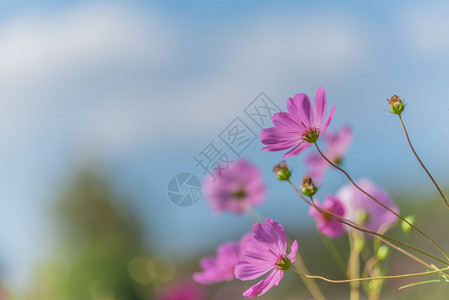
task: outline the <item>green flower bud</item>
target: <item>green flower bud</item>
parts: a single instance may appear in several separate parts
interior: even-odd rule
[[[273,171],[276,175],[277,179],[283,181],[289,180],[291,175],[291,171],[290,171],[286,162],[287,161],[282,161],[276,165],[273,169]]]
[[[387,99],[388,103],[390,106],[390,112],[394,113],[395,114],[400,115],[403,111],[405,107],[404,104],[401,99],[400,96],[394,95],[389,99]]]
[[[357,217],[358,223],[362,225],[366,223],[368,220],[368,215],[365,210],[361,210],[357,212]]]
[[[383,283],[384,280],[371,280],[368,284],[369,288],[371,291],[375,291],[379,290],[379,289]]]
[[[318,187],[312,178],[313,177],[307,176],[305,177],[304,177],[300,186],[301,188],[301,192],[306,196],[311,197],[318,191]]]
[[[377,256],[379,260],[383,260],[387,258],[389,255],[389,251],[390,253],[389,247],[386,245],[382,245],[378,248],[377,252]]]
[[[406,233],[410,232],[410,231],[412,228],[412,226],[411,226],[404,221],[402,221],[401,226],[403,232]],[[413,225],[414,225],[415,219],[413,216],[409,216],[405,217],[405,221],[406,220]]]
[[[356,250],[360,252],[364,249],[365,245],[365,242],[363,238],[359,238],[354,241],[354,245],[353,245]]]

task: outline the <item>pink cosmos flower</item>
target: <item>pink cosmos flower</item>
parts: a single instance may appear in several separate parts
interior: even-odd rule
[[[243,258],[237,264],[235,270],[235,275],[237,279],[245,281],[255,279],[267,273],[266,277],[243,293],[244,297],[253,298],[264,294],[275,285],[277,286],[282,278],[284,271],[288,270],[295,259],[298,248],[297,241],[292,242],[291,253],[287,255],[287,245],[286,236],[283,226],[267,217],[266,223],[258,223],[252,226],[254,235],[243,244]]]
[[[204,288],[192,282],[188,281],[183,281],[185,282],[175,283],[170,286],[160,294],[157,300],[206,300]]]
[[[317,228],[321,233],[330,237],[331,238],[336,238],[342,235],[344,231],[343,224],[331,216],[327,216],[319,211],[313,207],[310,207],[309,213],[312,217],[316,219],[317,223]],[[343,217],[345,212],[343,205],[340,200],[332,196],[328,196],[323,204],[315,202],[317,206],[323,210],[331,212],[335,214]]]
[[[345,211],[345,218],[363,226],[369,230],[374,232],[385,231],[393,225],[398,219],[394,214],[384,208],[357,189],[351,184],[347,184],[338,191],[336,196],[343,204]],[[362,179],[356,182],[361,188],[385,205],[397,213],[399,213],[399,209],[394,203],[386,191],[376,185],[370,179]]]
[[[266,145],[262,150],[269,151],[280,151],[290,149],[282,158],[298,155],[313,144],[328,127],[335,111],[335,106],[333,106],[327,119],[323,122],[326,110],[326,94],[324,89],[320,87],[317,91],[315,99],[315,111],[313,111],[311,100],[307,95],[302,93],[288,99],[287,104],[288,112],[280,112],[273,115],[272,119],[274,127],[267,128],[262,131],[260,137],[262,143]]]
[[[212,176],[207,176],[204,183],[204,191],[209,203],[214,211],[218,213],[229,211],[236,214],[240,214],[253,207],[262,203],[265,196],[265,186],[263,180],[261,171],[246,160],[241,159],[220,171],[216,170]]]
[[[335,164],[339,165],[349,149],[352,143],[353,139],[353,134],[352,130],[350,126],[344,126],[337,132],[326,132],[323,136],[325,147],[323,152],[326,157]],[[306,158],[307,174],[319,183],[321,183],[323,179],[324,175],[326,171],[330,166],[324,158],[317,152],[309,154]]]
[[[241,244],[245,243],[250,238],[252,238],[252,233],[245,234],[240,242],[229,242],[224,244],[217,249],[216,257],[211,256],[205,257],[200,261],[200,265],[203,271],[192,275],[195,281],[202,284],[211,284],[223,281],[230,281],[235,278],[234,271],[235,267],[241,256]]]

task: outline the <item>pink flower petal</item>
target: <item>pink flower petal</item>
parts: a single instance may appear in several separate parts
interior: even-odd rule
[[[277,127],[281,127],[287,131],[288,132],[292,132],[297,133],[302,135],[302,132],[308,128],[305,125],[301,120],[296,117],[295,118],[296,114],[289,113],[283,112],[278,112],[273,115],[272,120],[273,124]]]
[[[305,126],[305,128],[310,128],[313,124],[313,113],[311,101],[308,95],[302,93],[300,94],[296,94],[293,98],[289,98],[287,102],[287,108],[289,112],[298,116]]]
[[[324,122],[319,128],[320,132],[323,133],[328,127],[329,126],[334,114],[335,110],[336,110],[336,106],[334,105],[331,110],[327,118]]]
[[[270,127],[262,130],[260,136],[261,142],[267,146],[268,150],[273,151],[277,151],[272,149],[280,149],[282,150],[290,148],[298,144],[300,140],[301,135],[296,133],[290,133],[282,131],[277,127]]]
[[[286,259],[287,254],[286,251],[286,237],[284,228],[278,223],[271,219],[267,218],[265,223],[258,223],[253,226],[254,235],[246,239],[243,245],[243,250],[242,258],[237,264],[235,268],[235,277],[241,280],[253,280],[267,273],[269,274],[262,280],[246,291],[243,295],[250,298],[262,295],[275,285],[278,285],[282,277],[284,271],[279,269],[278,262],[282,259]],[[292,245],[292,252],[287,258],[294,262],[297,247],[296,240]]]
[[[240,280],[246,281],[247,280],[253,280],[260,277],[268,272],[272,269],[273,269],[273,265],[266,266],[262,265],[259,265],[245,261],[239,261],[236,266],[235,271],[235,277]]]
[[[214,170],[212,175],[206,176],[203,184],[204,194],[214,212],[219,213],[227,211],[237,214],[241,214],[253,207],[262,203],[265,197],[265,187],[262,174],[260,170],[246,160],[241,159],[229,165],[224,165]],[[238,199],[235,196],[235,192],[243,189],[245,197]]]
[[[272,270],[264,279],[259,282],[243,293],[243,296],[250,298],[254,298],[260,296],[264,294],[275,285],[277,286],[282,278],[283,276],[283,271],[277,270]]]
[[[317,91],[315,99],[315,118],[314,127],[318,127],[321,123],[323,120],[325,115],[326,109],[326,94],[324,88],[320,87]]]
[[[293,263],[294,263],[296,259],[296,254],[298,250],[298,245],[296,240],[294,240],[291,246],[291,252],[288,256],[288,257],[292,264]]]
[[[337,220],[332,218],[327,218],[319,211],[313,207],[310,207],[309,213],[312,217],[316,219],[317,223],[317,229],[323,234],[333,238],[339,237],[343,234],[344,230],[343,224]],[[323,204],[316,202],[316,205],[325,211],[328,211],[340,216],[344,216],[345,211],[342,202],[338,199],[332,196],[328,196]]]
[[[211,257],[211,256],[203,258],[200,262],[200,266],[204,271],[193,274],[193,279],[197,282],[203,284],[211,284],[223,281],[230,281],[234,279],[234,269],[239,259],[240,254],[241,250],[240,247],[240,243],[234,242],[229,242],[222,245],[217,249],[217,253],[216,257]]]
[[[269,218],[266,219],[267,222],[276,233],[276,239],[280,252],[281,253],[285,253],[287,247],[286,234],[284,229],[280,224]]]
[[[287,158],[293,156],[299,155],[301,153],[307,148],[311,146],[311,144],[306,142],[302,142],[296,146],[291,150],[285,154],[284,153],[283,158]]]
[[[285,232],[282,234],[285,236],[281,237],[280,234],[279,229],[272,224],[258,223],[253,225],[253,229],[257,242],[268,244],[273,251],[275,255],[281,255],[285,253],[286,249]],[[268,218],[266,222],[270,222],[268,220],[272,221]]]

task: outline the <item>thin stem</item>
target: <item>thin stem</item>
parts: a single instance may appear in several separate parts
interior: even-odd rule
[[[449,270],[449,267],[445,268],[431,271],[427,271],[418,273],[414,273],[398,275],[383,276],[373,277],[359,278],[353,279],[337,280],[329,279],[325,277],[321,276],[303,274],[298,271],[294,269],[292,269],[293,271],[302,276],[304,276],[308,278],[317,279],[332,283],[341,283],[358,282],[362,281],[379,280],[391,279],[404,278],[422,276],[438,273],[440,272]]]
[[[300,277],[308,290],[314,299],[319,300],[326,300],[325,296],[323,294],[315,281],[311,278],[307,278],[307,276],[304,277]],[[306,274],[310,273],[305,265],[303,258],[301,256],[299,251],[297,251],[296,258],[294,263],[295,267],[299,268],[305,274]]]
[[[366,263],[364,269],[362,273],[363,275],[368,274],[372,276],[373,268],[374,270],[375,266],[379,263],[378,257],[377,259],[377,254],[376,254],[370,258]]]
[[[449,266],[449,263],[441,259],[418,248],[385,235],[374,232],[367,229],[350,220],[347,219],[332,212],[324,210],[307,200],[299,191],[289,179],[288,181],[291,186],[298,196],[305,202],[316,209],[321,213],[334,219],[346,225],[355,229],[372,235],[388,245],[427,267],[432,268],[431,266],[415,256],[403,249],[389,242],[390,241],[397,243],[403,246],[411,249],[420,253],[436,260],[444,264]],[[449,276],[446,274],[442,273],[443,276]]]
[[[358,186],[347,172],[329,160],[322,152],[316,142],[315,145],[318,151],[323,158],[332,166],[342,172],[355,187],[361,192],[367,196],[381,206],[387,210],[392,213],[418,232],[424,237],[441,252],[444,257],[449,261],[449,258],[439,245],[435,242],[426,234],[410,222],[387,206],[375,198],[370,194]]]
[[[348,262],[348,274],[350,285],[350,300],[360,300],[360,282],[355,280],[360,277],[360,255],[361,251],[358,245],[360,239],[358,231],[350,231],[349,234],[350,250],[350,254]]]
[[[410,139],[406,128],[402,118],[400,114],[399,116],[400,122],[404,131],[406,138],[411,149],[416,158],[431,180],[448,208],[449,208],[449,204],[448,201],[439,186],[436,182],[431,174],[425,166],[418,155],[413,146]]]
[[[366,274],[370,276],[374,276],[380,273],[379,261],[377,256],[376,254],[368,260],[362,273],[362,276],[366,276]],[[375,300],[379,299],[379,296],[382,289],[382,283],[377,282],[375,283],[378,283],[373,286],[369,285],[369,300]]]
[[[431,283],[434,283],[441,282],[441,280],[426,280],[428,281],[423,281],[410,284],[405,285],[398,288],[399,290],[407,288],[412,287],[419,285]]]

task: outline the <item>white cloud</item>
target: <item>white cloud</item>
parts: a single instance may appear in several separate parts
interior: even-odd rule
[[[336,15],[316,15],[301,19],[280,14],[272,16],[261,14],[223,30],[222,38],[215,43],[211,41],[203,47],[192,46],[199,34],[154,14],[143,14],[137,8],[85,4],[60,12],[27,14],[0,26],[0,57],[6,57],[0,61],[0,85],[4,92],[4,107],[0,130],[10,134],[15,139],[27,139],[27,134],[40,134],[43,128],[38,126],[46,120],[48,126],[53,126],[51,119],[61,128],[67,127],[67,134],[73,135],[73,142],[81,149],[95,149],[100,152],[130,147],[143,140],[164,138],[176,135],[214,134],[262,90],[269,88],[276,90],[297,82],[303,86],[317,82],[319,78],[340,78],[360,62],[362,50],[362,42],[354,24]],[[198,74],[192,57],[204,57],[215,60]]]
[[[398,19],[400,31],[404,33],[403,37],[405,42],[405,47],[421,57],[438,59],[449,54],[449,20],[448,18],[449,8],[445,6],[441,7],[435,6],[419,6],[417,7],[413,7],[403,11]]]
[[[290,13],[281,15],[260,15],[249,27],[237,28],[232,32],[229,47],[232,56],[228,58],[232,69],[244,72],[241,77],[246,78],[245,73],[253,73],[251,79],[258,79],[268,84],[277,85],[292,76],[306,82],[315,82],[318,78],[322,80],[342,75],[360,64],[365,52],[361,35],[356,28],[360,28],[351,19],[341,15],[333,14],[324,14],[308,15],[301,17]]]
[[[124,86],[128,83],[132,83],[131,73],[144,69],[156,73],[169,62],[172,56],[171,51],[175,49],[170,38],[170,28],[154,15],[141,13],[137,8],[119,6],[82,4],[60,12],[56,11],[25,14],[0,25],[0,87],[2,91],[0,119],[0,131],[3,136],[8,136],[15,142],[29,139],[32,134],[40,134],[47,122],[63,121],[58,126],[74,127],[77,123],[67,124],[71,121],[82,119],[85,112],[95,110],[96,101],[109,101],[101,96],[108,93],[113,96],[117,88],[116,84]],[[110,101],[127,101],[126,97]],[[58,118],[62,114],[66,114],[68,118]]]
[[[159,31],[159,21],[153,16],[146,16],[135,10],[121,7],[105,6],[83,5],[61,13],[53,12],[24,15],[3,25],[0,30],[0,57],[7,58],[0,60],[0,76],[1,82],[9,82],[17,81],[21,85],[23,80],[35,80],[37,84],[41,84],[42,79],[57,79],[61,72],[80,71],[75,67],[81,64],[85,71],[100,66],[105,66],[116,63],[163,63],[167,58],[167,54],[170,48],[164,32]]]

